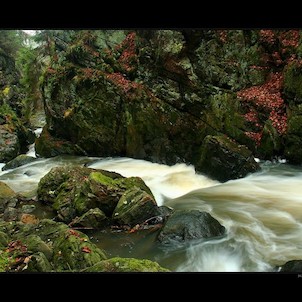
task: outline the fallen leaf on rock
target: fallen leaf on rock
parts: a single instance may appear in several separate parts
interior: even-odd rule
[[[82,248],[82,252],[87,253],[91,253],[91,249],[88,247],[86,246]]]

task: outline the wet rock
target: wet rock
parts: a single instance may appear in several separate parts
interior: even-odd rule
[[[166,244],[172,241],[185,242],[195,239],[208,238],[212,238],[222,236],[225,234],[225,227],[223,226],[214,218],[208,213],[197,210],[176,210],[168,219],[166,223],[160,232],[158,236],[158,240],[162,243]]]
[[[162,267],[156,262],[150,261],[150,260],[130,258],[126,258],[114,257],[116,258],[111,258],[107,260],[102,261],[88,268],[85,272],[169,272],[169,270]]]
[[[126,178],[117,173],[84,167],[74,166],[76,167],[60,167],[54,168],[40,180],[37,193],[40,201],[51,204],[53,208],[57,213],[60,220],[68,223],[72,222],[72,225],[79,223],[83,225],[97,228],[107,224],[106,218],[110,224],[113,217],[114,222],[125,224],[141,223],[150,218],[159,214],[157,205],[151,192],[142,179],[138,177],[132,177]],[[136,202],[129,202],[134,198]]]
[[[23,165],[27,164],[36,160],[36,158],[30,156],[24,155],[26,154],[22,154],[18,156],[10,161],[4,166],[2,168],[3,171],[10,169],[13,169]]]
[[[248,174],[260,170],[259,164],[255,161],[251,151],[246,146],[240,145],[225,136],[214,136],[209,135],[205,139],[202,145],[200,159],[196,167],[196,169],[217,180],[223,182],[230,180],[244,177]]]
[[[281,266],[280,272],[292,272],[301,273],[302,271],[302,260],[292,260],[285,263],[285,264]]]
[[[153,217],[157,216],[161,214],[157,205],[153,197],[144,191],[136,187],[128,190],[123,194],[118,203],[114,211],[112,216],[114,221],[115,222],[121,225],[126,225],[133,226]]]
[[[96,209],[91,209],[89,210],[81,216],[80,217],[76,217],[69,225],[72,227],[85,227],[89,228],[98,229],[103,228],[103,227],[108,225],[108,219],[106,215],[98,208],[94,208]]]

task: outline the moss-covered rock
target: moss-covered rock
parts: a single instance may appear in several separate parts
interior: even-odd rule
[[[18,167],[27,164],[36,160],[36,158],[31,156],[28,156],[24,154],[20,154],[15,158],[10,161],[4,166],[2,168],[3,172],[5,170],[17,168]]]
[[[90,241],[88,236],[81,232],[73,230],[63,223],[57,222],[47,219],[43,219],[37,225],[29,224],[25,224],[21,222],[12,222],[8,223],[2,222],[0,226],[0,236],[3,232],[2,241],[4,247],[0,249],[8,250],[7,258],[10,257],[12,265],[8,270],[21,271],[79,271],[89,267],[107,258],[105,253]]]
[[[255,161],[251,151],[245,146],[237,143],[224,136],[207,136],[205,139],[201,148],[200,159],[196,167],[197,170],[202,172],[209,176],[222,182],[232,179],[240,178],[244,177],[248,174],[260,170],[259,164]]]
[[[90,242],[88,237],[82,233],[76,231],[70,230],[61,233],[59,238],[55,242],[53,247],[54,253],[53,261],[55,267],[58,271],[65,270],[75,271],[79,271],[95,264],[107,258],[104,252],[98,248]]]
[[[128,190],[123,194],[118,203],[112,215],[114,222],[121,225],[128,225],[133,226],[140,223],[144,222],[146,219],[160,215],[161,213],[153,197],[144,191],[136,187]]]
[[[162,267],[156,262],[144,259],[126,258],[114,257],[116,258],[111,258],[100,262],[88,268],[85,272],[169,272],[169,270]]]
[[[158,236],[158,240],[162,243],[166,244],[172,241],[185,242],[195,239],[207,238],[211,238],[219,236],[223,236],[225,233],[225,227],[223,226],[214,218],[208,213],[197,210],[176,210],[168,219]]]
[[[58,215],[58,218],[73,225],[80,225],[88,227],[95,227],[99,228],[110,223],[112,217],[115,218],[119,215],[112,215],[119,203],[121,211],[121,218],[114,220],[123,224],[142,223],[146,219],[156,215],[158,207],[150,190],[141,178],[137,177],[126,178],[117,173],[77,166],[71,167],[58,167],[54,168],[40,180],[37,193],[39,201],[50,203]],[[125,197],[122,196],[129,194],[131,190],[140,192],[140,196],[136,198],[135,203],[130,203],[129,198],[135,196]],[[126,208],[125,206],[125,198],[129,204]],[[120,203],[122,197],[124,198]]]

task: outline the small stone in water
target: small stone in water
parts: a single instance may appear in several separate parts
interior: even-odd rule
[[[124,204],[126,205],[127,203],[126,199],[123,203]]]

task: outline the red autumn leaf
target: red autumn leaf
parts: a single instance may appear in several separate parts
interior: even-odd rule
[[[82,248],[82,252],[87,253],[91,253],[91,249],[89,247],[85,246]]]

